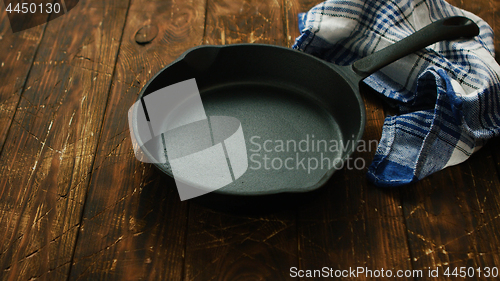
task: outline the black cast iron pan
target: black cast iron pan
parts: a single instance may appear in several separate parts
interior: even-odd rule
[[[359,83],[366,77],[388,64],[438,41],[479,35],[479,27],[467,17],[450,17],[433,23],[402,40],[360,60],[349,66],[340,66],[328,63],[313,56],[284,47],[256,44],[243,44],[220,46],[199,46],[188,51],[153,77],[141,91],[139,99],[167,86],[195,77],[207,116],[230,116],[239,120],[244,133],[248,157],[248,168],[245,173],[231,183],[209,194],[202,196],[198,200],[207,200],[222,205],[233,205],[240,208],[243,203],[235,198],[250,200],[250,206],[259,198],[275,204],[278,197],[293,197],[295,193],[300,198],[324,185],[332,175],[351,155],[356,148],[355,144],[362,138],[365,122],[365,106],[359,93]],[[134,111],[131,125],[132,133],[140,144],[141,138]],[[142,147],[145,156],[158,153],[147,149],[164,149],[160,144]],[[157,168],[172,176],[168,163],[156,163]],[[307,163],[310,158],[325,162],[323,168],[314,167],[314,161]],[[325,158],[343,160],[327,167]],[[296,147],[302,140],[302,149]],[[155,142],[161,142],[161,138],[156,138]],[[288,160],[286,168],[284,161]]]

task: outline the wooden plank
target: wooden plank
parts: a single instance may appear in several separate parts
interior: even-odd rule
[[[367,110],[367,122],[363,139],[366,145],[366,150],[354,154],[351,161],[350,168],[346,167],[342,170],[337,172],[325,187],[324,195],[317,201],[305,206],[300,210],[298,220],[299,228],[300,268],[304,270],[321,269],[324,265],[334,270],[348,270],[359,266],[371,270],[391,270],[395,275],[397,270],[406,270],[411,269],[404,222],[398,190],[387,191],[375,188],[367,182],[365,174],[376,150],[376,145],[381,135],[384,117],[383,103],[364,86],[361,90],[364,97]],[[294,40],[298,35],[296,15],[300,12],[305,12],[322,1],[306,1],[290,0],[287,5],[289,17],[289,29]],[[372,280],[368,274],[361,274],[357,277],[361,280]],[[364,168],[358,170],[354,166],[354,161],[358,161],[356,166]],[[288,39],[292,45],[293,40]]]
[[[35,280],[42,278],[53,280],[67,279],[88,184],[88,176],[91,170],[118,49],[128,5],[127,1],[81,1],[69,14],[49,22],[22,95],[0,159],[0,244],[2,248],[0,255],[0,274],[3,280],[25,279]],[[30,55],[23,53],[18,53],[23,60]],[[36,32],[33,38],[28,37],[27,41],[36,39]]]
[[[300,211],[298,220],[299,228],[300,268],[305,270],[320,269],[323,265],[339,271],[360,267],[371,270],[391,270],[393,275],[399,270],[411,270],[410,255],[406,239],[406,230],[398,189],[384,190],[376,188],[367,182],[366,175],[367,167],[360,170],[345,168],[337,172],[327,184],[323,195],[318,201],[303,207]],[[382,102],[365,94],[365,101],[367,108],[367,125],[363,139],[369,148],[372,140],[371,150],[355,153],[352,158],[351,167],[356,160],[361,167],[362,160],[368,165],[373,157],[376,147],[373,141],[380,139],[383,117]],[[374,277],[367,274],[361,274],[356,277],[362,280],[370,280]]]
[[[463,166],[463,178],[457,178],[456,181],[463,181],[468,188],[464,190],[459,190],[458,198],[462,198],[459,203],[462,213],[466,214],[465,218],[468,223],[467,234],[471,242],[472,251],[468,253],[468,258],[472,258],[477,267],[483,268],[490,267],[498,267],[500,263],[500,238],[497,233],[500,233],[500,185],[498,165],[494,165],[495,159],[500,159],[491,153],[494,149],[498,150],[499,138],[493,140],[483,149],[469,159]]]
[[[4,0],[3,2],[6,8],[6,12],[9,8],[8,16],[10,20],[12,32],[18,32],[23,31],[43,24],[50,20],[54,20],[65,14],[65,11],[63,5],[60,0],[32,0],[28,1],[18,0]]]
[[[252,216],[239,216],[210,210],[192,203],[190,210],[189,223],[186,250],[185,280],[293,280],[288,273],[291,266],[297,266],[297,245],[295,221],[295,216],[293,212],[282,212],[270,215]]]
[[[0,17],[0,50],[4,50],[0,54],[0,75],[1,79],[0,88],[0,151],[3,146],[14,115],[29,72],[32,66],[35,53],[42,37],[45,26],[43,25],[22,32],[12,33],[6,10],[2,10]]]
[[[438,280],[448,280],[443,274],[446,268],[465,267],[496,267],[500,262],[497,249],[500,248],[498,221],[500,210],[500,196],[498,188],[500,185],[490,151],[491,146],[478,152],[463,164],[442,171],[405,190],[403,197],[403,208],[406,218],[409,245],[412,253],[412,262],[415,268],[438,268],[440,275]],[[474,280],[479,276],[477,271]]]
[[[71,273],[71,280],[136,280],[140,279],[157,280],[182,280],[182,275],[187,217],[187,203],[180,200],[173,180],[157,171],[152,165],[139,162],[134,156],[128,126],[128,110],[136,101],[139,91],[152,76],[190,47],[201,44],[203,38],[205,9],[205,0],[177,1],[158,1],[136,0],[131,2],[131,7],[128,15],[121,47],[96,158],[95,168],[93,172]],[[154,38],[147,33],[157,27],[158,35]],[[141,43],[137,44],[136,37]]]
[[[488,145],[481,150],[478,154],[473,156],[468,162],[463,164],[469,170],[463,173],[469,185],[474,187],[461,192],[460,197],[467,201],[467,203],[460,202],[460,206],[465,214],[471,214],[466,218],[471,221],[469,229],[473,229],[467,235],[471,235],[472,244],[476,246],[473,251],[472,256],[477,266],[482,268],[489,267],[497,267],[500,263],[500,255],[498,251],[500,242],[498,236],[500,229],[498,226],[498,222],[500,210],[500,200],[498,187],[500,186],[500,140],[498,137],[489,141]],[[496,57],[497,63],[500,58],[500,38],[497,33],[500,33],[500,7],[497,2],[484,0],[478,1],[462,1],[452,0],[450,3],[476,14],[488,22],[495,32],[494,41]],[[475,188],[478,184],[482,188]]]
[[[295,217],[294,211],[266,215],[240,216],[214,211],[196,204],[190,204],[186,251],[185,280],[290,280],[288,273],[291,266],[297,266],[297,247]],[[283,26],[283,4],[279,1],[251,0],[240,1],[220,0],[208,0],[206,29],[204,43],[209,44],[256,43],[263,43],[279,45],[286,45]]]
[[[458,174],[456,168],[433,175],[417,184],[408,186],[403,195],[403,209],[405,213],[409,245],[412,255],[412,263],[415,269],[435,269],[439,266],[441,280],[447,280],[443,275],[443,268],[447,266],[467,266],[468,253],[472,252],[471,243],[467,234],[469,229],[464,218],[467,214],[462,215],[458,201],[464,198],[457,198],[456,190],[464,187],[454,180]]]
[[[205,34],[203,43],[206,44],[220,45],[240,43],[263,43],[277,45],[286,45],[282,23],[284,19],[282,8],[283,4],[279,1],[247,0],[242,1],[216,0],[209,0],[207,8],[207,20]]]
[[[483,148],[464,163],[444,170],[434,174],[416,184],[407,186],[402,194],[403,208],[407,226],[409,247],[411,251],[413,267],[421,269],[438,269],[440,277],[435,280],[448,280],[449,276],[443,274],[448,267],[451,274],[455,268],[466,267],[481,268],[498,266],[499,262],[498,250],[500,242],[497,236],[499,229],[497,225],[500,211],[498,170],[495,166],[493,155],[494,143]],[[485,20],[495,29],[498,25],[498,7],[493,2],[484,0],[478,1],[463,1],[453,0],[448,3],[477,14]],[[474,270],[471,280],[481,279],[478,272]],[[497,51],[500,43],[496,37],[495,44]]]
[[[312,8],[320,3],[324,1],[312,0],[286,0],[284,8],[284,28],[286,32],[286,40],[287,46],[291,47],[295,41],[296,38],[300,35],[300,31],[298,25],[298,14],[308,12]]]
[[[448,3],[457,7],[473,13],[480,17],[488,23],[493,29],[496,35],[500,27],[500,18],[499,13],[500,9],[498,1],[486,0],[476,0],[478,1],[470,0],[449,0]],[[496,56],[497,60],[498,60],[500,49],[497,47],[500,46],[500,37],[498,36],[494,36],[494,40]]]

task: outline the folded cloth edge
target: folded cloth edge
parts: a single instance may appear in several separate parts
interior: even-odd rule
[[[362,29],[360,22],[366,27],[367,23],[386,25],[386,38],[407,37],[407,29],[399,27],[396,31],[391,31],[387,18],[397,19],[401,21],[412,21],[412,13],[427,16],[432,19],[454,15],[466,15],[480,25],[481,34],[474,40],[463,40],[459,43],[437,43],[419,54],[413,67],[418,69],[411,78],[415,80],[415,84],[407,83],[401,89],[401,85],[390,79],[390,70],[380,71],[364,80],[374,89],[399,103],[399,108],[403,114],[386,118],[378,148],[372,163],[368,169],[367,178],[377,186],[398,186],[417,181],[441,169],[463,162],[473,153],[483,146],[486,140],[500,134],[499,95],[499,78],[500,68],[494,59],[493,33],[491,27],[484,21],[471,13],[455,7],[441,0],[417,1],[396,1],[397,9],[393,8],[384,16],[377,16],[378,11],[387,6],[367,3],[362,1],[334,1],[322,2],[307,13],[299,14],[299,26],[302,33],[297,39],[293,48],[309,53],[337,64],[350,64],[358,58],[377,50],[377,47],[368,47],[368,43],[355,42],[348,36],[358,36],[362,39],[375,38],[360,34],[364,31],[353,31],[343,32],[339,38],[325,38],[319,35],[328,33],[318,31],[328,28],[338,18],[342,18],[345,24],[346,19],[357,22],[357,28]],[[422,100],[434,101],[434,111],[412,111],[412,108]],[[409,156],[401,153],[406,148],[405,144],[415,152]],[[334,55],[338,51],[343,55]],[[400,90],[394,87],[399,84]],[[404,19],[398,19],[402,14]]]

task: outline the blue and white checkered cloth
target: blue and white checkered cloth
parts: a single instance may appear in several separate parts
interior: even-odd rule
[[[489,25],[474,14],[455,7],[442,0],[402,0],[382,1],[330,0],[317,5],[307,13],[298,15],[301,32],[293,47],[339,65],[351,64],[358,59],[408,36],[415,31],[441,18],[458,15],[465,16],[477,23],[480,28],[480,35],[472,39],[439,42],[423,50],[408,56],[384,68],[363,81],[372,88],[394,101],[399,110],[399,115],[387,117],[384,123],[382,136],[374,159],[368,170],[368,179],[378,186],[398,186],[417,181],[437,171],[464,161],[485,144],[486,140],[500,134],[500,67],[494,59],[493,32]]]

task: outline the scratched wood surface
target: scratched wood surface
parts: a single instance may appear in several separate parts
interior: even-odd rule
[[[463,164],[445,170],[440,173],[435,174],[420,182],[402,190],[401,197],[411,258],[412,266],[419,269],[439,267],[442,273],[444,268],[466,266],[477,267],[498,266],[500,262],[498,251],[500,249],[499,222],[500,207],[499,202],[499,184],[498,169],[494,164],[499,160],[490,152],[499,140],[494,140]],[[464,1],[452,0],[451,4],[463,8],[476,14],[485,20],[499,33],[500,14],[499,3],[495,1]],[[496,52],[500,50],[498,35],[495,39]]]
[[[52,21],[47,25],[32,64],[13,117],[0,158],[0,194],[1,208],[0,241],[2,249],[0,259],[2,280],[31,279],[65,279],[69,272],[88,186],[106,104],[127,9],[127,2],[109,1],[100,3],[93,1],[81,1],[78,11]],[[17,60],[8,60],[13,68],[18,68]],[[19,53],[23,60],[31,55]],[[11,88],[11,95],[20,89]],[[12,54],[27,50],[20,49]]]
[[[186,240],[185,280],[289,280],[285,273],[289,270],[290,264],[295,264],[298,258],[297,253],[296,221],[294,212],[282,212],[270,215],[245,217],[215,212],[191,203],[189,211],[189,216]],[[208,1],[207,9],[206,30],[203,43],[212,44],[251,43],[264,43],[278,45],[286,45],[284,25],[283,3],[279,1],[255,0],[234,1],[230,0]]]
[[[4,50],[0,54],[0,77],[2,77],[2,83],[0,83],[0,99],[1,103],[0,112],[0,150],[4,143],[9,129],[23,90],[26,84],[26,79],[33,64],[33,60],[43,34],[45,26],[39,26],[22,33],[12,33],[7,13],[2,12],[0,16],[0,50]]]
[[[127,22],[125,26],[109,100],[105,115],[101,139],[97,151],[85,210],[83,215],[70,276],[71,280],[105,279],[126,280],[148,279],[155,280],[182,280],[187,216],[187,204],[179,201],[174,182],[166,177],[157,177],[152,166],[141,163],[134,158],[129,135],[127,113],[129,108],[136,100],[141,87],[157,72],[189,48],[201,44],[203,37],[205,14],[204,1],[197,0],[187,1],[161,1],[135,0],[130,3]],[[149,44],[137,44],[135,40],[137,32],[146,26],[157,26],[159,35]],[[168,183],[167,187],[163,186],[164,181]]]
[[[152,165],[139,162],[134,158],[128,130],[127,111],[135,101],[140,90],[154,74],[191,47],[203,44],[264,43],[290,47],[298,34],[297,13],[307,11],[321,0],[179,0],[163,1],[129,0],[92,1],[84,0],[67,14],[48,23],[19,33],[12,33],[5,10],[0,15],[0,166],[0,280],[314,280],[290,276],[290,269],[320,269],[324,266],[342,270],[360,266],[370,269],[415,270],[440,267],[441,274],[446,267],[500,267],[500,186],[498,174],[500,170],[500,139],[494,139],[466,162],[430,176],[422,181],[400,189],[385,190],[372,187],[364,177],[366,171],[344,170],[338,172],[313,200],[292,208],[267,214],[245,215],[217,211],[189,201],[180,202],[173,179],[159,173]],[[500,32],[500,4],[490,0],[450,0],[452,4],[477,14],[487,21],[495,31]],[[363,88],[367,111],[366,141],[379,139],[385,113],[383,103]],[[373,150],[355,155],[369,163],[373,157]],[[495,38],[496,49],[500,51],[500,39]]]

